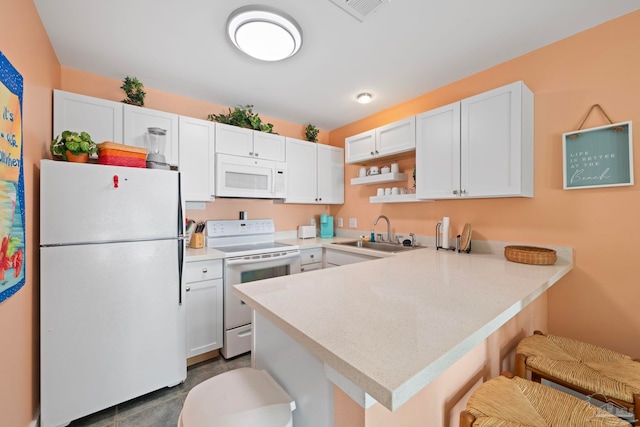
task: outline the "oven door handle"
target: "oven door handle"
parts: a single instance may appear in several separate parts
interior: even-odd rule
[[[297,252],[292,252],[285,255],[281,255],[273,257],[257,258],[249,258],[241,257],[224,259],[227,266],[236,265],[251,264],[263,262],[277,261],[282,260],[300,257],[300,251],[295,251]]]

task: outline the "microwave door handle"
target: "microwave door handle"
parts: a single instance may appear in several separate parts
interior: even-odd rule
[[[300,252],[293,252],[288,254],[275,257],[257,258],[231,258],[225,260],[226,265],[237,265],[250,264],[264,262],[276,261],[300,257]]]

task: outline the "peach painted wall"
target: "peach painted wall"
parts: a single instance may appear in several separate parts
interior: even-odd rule
[[[218,199],[213,203],[207,203],[205,210],[187,210],[187,217],[195,220],[218,219],[238,219],[238,211],[247,211],[250,219],[269,218],[275,218],[276,231],[295,230],[298,225],[308,225],[313,217],[318,221],[320,213],[329,213],[327,205],[287,205],[275,203],[269,200],[229,199]],[[125,97],[123,92],[120,88],[122,81],[92,74],[69,68],[62,67],[62,90],[73,92],[115,101],[120,101]],[[145,98],[145,107],[192,117],[204,119],[211,113],[217,114],[228,111],[226,107],[145,87],[147,94]],[[274,124],[274,131],[281,135],[300,139],[304,139],[304,124],[297,124],[276,119],[260,114],[263,120]],[[328,143],[329,136],[328,132],[321,130],[319,137],[319,143]],[[261,112],[254,107],[254,112]]]
[[[532,334],[535,329],[543,330],[547,328],[547,294],[545,293],[534,301],[449,368],[409,401],[393,412],[378,404],[364,410],[339,389],[334,387],[335,427],[414,427],[431,426],[454,427],[459,425],[459,414],[465,407],[469,396],[479,385],[506,370],[513,373],[516,347],[521,339]]]
[[[52,88],[60,86],[60,67],[32,0],[0,0],[3,22],[0,26],[0,49],[22,75],[24,80],[23,117],[23,161],[25,181],[26,235],[27,246],[26,259],[26,282],[23,288],[14,295],[0,304],[0,386],[0,426],[27,426],[35,418],[39,402],[39,237],[39,161],[47,151],[51,137],[52,117]]]
[[[535,198],[475,199],[404,204],[368,204],[368,198],[376,190],[370,186],[345,186],[345,205],[330,208],[335,217],[356,217],[361,229],[368,230],[378,214],[389,216],[395,232],[434,235],[435,223],[443,216],[450,216],[454,232],[459,232],[466,221],[473,225],[473,239],[519,242],[541,245],[571,246],[575,248],[575,269],[549,292],[549,332],[588,341],[640,358],[640,318],[637,307],[640,293],[635,267],[638,257],[634,242],[640,235],[636,225],[640,208],[640,186],[563,191],[562,186],[562,133],[576,129],[592,104],[599,103],[614,121],[640,121],[640,54],[640,10],[433,91],[376,115],[330,132],[331,145],[343,145],[345,137],[483,92],[521,79],[535,94]],[[635,152],[634,171],[637,181],[640,161],[638,142],[640,134],[636,128],[634,139]],[[593,113],[584,127],[593,127],[607,124],[603,116]],[[356,176],[357,166],[349,164],[345,171],[346,180]],[[401,160],[401,169],[413,170],[414,159]]]

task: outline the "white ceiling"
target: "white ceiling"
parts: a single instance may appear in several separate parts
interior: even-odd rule
[[[331,130],[375,113],[515,57],[637,9],[640,5],[638,0],[394,0],[361,23],[329,0],[173,0],[34,0],[61,65],[121,80],[126,76],[136,76],[148,87],[227,106],[251,104],[260,115],[302,124],[310,122],[325,130]],[[281,9],[296,19],[303,29],[303,47],[295,56],[278,63],[259,62],[237,51],[225,34],[226,21],[231,12],[240,6],[258,3]],[[355,95],[364,91],[372,93],[374,97],[372,104],[362,105],[355,103]]]

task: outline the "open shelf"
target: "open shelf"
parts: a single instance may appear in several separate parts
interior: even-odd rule
[[[421,202],[434,202],[434,200],[430,200],[418,199],[416,198],[416,194],[405,194],[401,195],[376,196],[370,196],[370,203],[398,203]]]
[[[396,182],[407,181],[408,177],[408,174],[402,173],[395,173],[391,172],[391,173],[378,174],[374,175],[369,175],[365,177],[359,177],[351,179],[351,185],[368,185],[384,183],[392,182]]]

